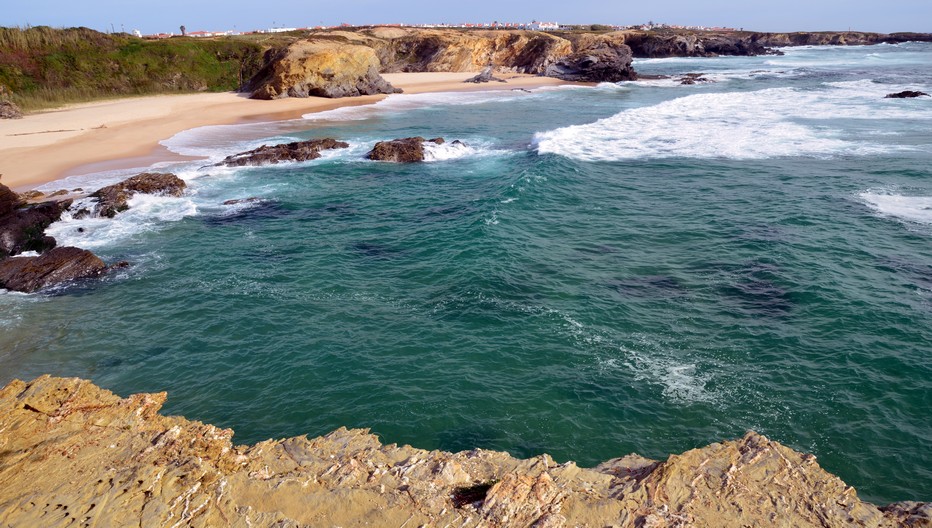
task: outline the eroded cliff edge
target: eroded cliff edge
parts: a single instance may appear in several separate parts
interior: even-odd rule
[[[13,381],[0,391],[0,525],[6,526],[436,526],[526,526],[549,527],[576,526],[929,526],[932,522],[932,504],[899,503],[882,508],[860,501],[854,489],[819,467],[814,456],[799,453],[755,433],[656,461],[629,454],[587,470],[570,463],[558,464],[546,455],[520,461],[506,453],[480,450],[453,453],[382,444],[365,430],[340,429],[322,437],[269,440],[250,446],[233,446],[231,430],[158,413],[167,394],[138,394],[123,399],[82,379],[43,376],[31,382]]]

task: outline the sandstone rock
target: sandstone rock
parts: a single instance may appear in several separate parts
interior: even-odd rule
[[[560,60],[546,69],[544,75],[568,81],[591,82],[617,82],[637,79],[637,75],[631,66],[632,57],[630,49],[626,46],[614,46],[604,45],[599,47],[576,53]]]
[[[493,67],[489,66],[482,70],[479,74],[464,81],[466,83],[487,83],[493,81],[504,83],[508,81],[493,76]]]
[[[435,138],[430,140],[426,140],[422,137],[409,137],[380,142],[376,143],[373,149],[367,154],[367,158],[372,160],[407,163],[423,161],[425,158],[424,143],[429,142],[437,144],[442,144],[445,142],[443,138]]]
[[[23,118],[22,112],[16,104],[11,101],[6,101],[0,100],[0,119],[19,119]]]
[[[229,156],[217,165],[232,166],[259,165],[287,162],[301,162],[316,159],[321,156],[320,151],[348,147],[348,143],[329,138],[325,138],[270,146],[265,145],[253,150]]]
[[[274,99],[286,97],[303,97],[316,96],[334,98],[364,95],[399,93],[399,89],[393,87],[379,75],[379,61],[374,50],[366,46],[322,40],[306,40],[293,43],[288,48],[270,53],[266,58],[266,65],[244,87],[244,91],[250,91],[253,99]]]
[[[102,188],[91,194],[90,196],[99,199],[96,211],[98,216],[112,218],[118,213],[128,209],[128,200],[138,193],[149,194],[159,194],[178,197],[182,195],[186,186],[185,182],[173,174],[161,173],[142,173],[116,184]]]
[[[914,91],[906,90],[908,91],[903,91],[886,95],[885,98],[915,98],[924,96],[928,97],[929,94],[919,91]]]
[[[0,517],[7,526],[79,525],[116,526],[372,526],[597,527],[698,526],[891,527],[922,526],[928,519],[929,504],[899,503],[880,509],[859,500],[854,490],[820,468],[811,455],[803,455],[753,432],[738,440],[714,444],[657,462],[634,456],[615,459],[592,469],[556,463],[546,455],[520,461],[504,453],[478,449],[456,453],[420,450],[409,446],[385,445],[367,431],[342,429],[312,440],[304,436],[234,447],[233,431],[158,413],[167,394],[139,394],[123,399],[84,380],[43,376],[31,382],[13,381],[0,391],[0,467],[4,480],[0,490]],[[456,490],[474,485],[483,490],[474,500],[455,503]]]
[[[99,276],[106,271],[107,267],[99,258],[89,251],[72,247],[59,247],[50,250],[37,257],[13,257],[0,261],[0,287],[15,291],[30,293],[52,285],[77,279]]]

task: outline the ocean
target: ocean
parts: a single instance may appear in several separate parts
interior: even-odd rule
[[[190,187],[184,198],[137,196],[116,219],[64,219],[47,230],[62,244],[89,248],[109,262],[128,259],[133,266],[104,278],[33,295],[0,293],[0,383],[47,374],[84,377],[119,394],[169,391],[165,412],[235,429],[237,444],[302,434],[321,435],[341,426],[370,428],[386,442],[455,451],[479,447],[588,465],[633,452],[656,459],[755,430],[791,447],[817,455],[820,464],[876,503],[932,499],[932,98],[884,99],[885,94],[908,89],[932,93],[932,44],[786,48],[784,56],[636,60],[638,72],[675,78],[582,87],[391,96],[375,105],[339,109],[284,122],[199,128],[164,141],[173,152],[207,156],[210,160],[160,167],[185,179]],[[251,168],[204,167],[222,157],[267,143],[333,136],[352,145],[311,162]],[[387,164],[363,159],[375,141],[416,135],[447,138],[448,144],[429,147],[425,164]],[[103,186],[140,171],[120,171],[73,177],[45,188]],[[678,76],[700,72],[711,81],[681,86]],[[253,197],[254,201],[224,206],[223,201]]]

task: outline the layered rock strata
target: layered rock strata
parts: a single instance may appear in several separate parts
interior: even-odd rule
[[[632,455],[608,461],[590,469],[555,462],[547,454],[522,461],[504,453],[478,449],[457,453],[421,450],[409,446],[385,445],[367,431],[340,429],[320,438],[297,437],[243,446],[232,445],[233,431],[158,413],[167,394],[138,394],[123,399],[84,380],[43,376],[31,382],[13,381],[0,391],[0,522],[5,526],[343,526],[559,527],[768,526],[821,527],[862,526],[929,526],[932,507],[922,503],[898,503],[881,509],[859,500],[854,489],[821,468],[812,455],[802,454],[755,433],[655,461]]]

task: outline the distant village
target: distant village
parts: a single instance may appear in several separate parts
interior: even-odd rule
[[[150,39],[161,39],[179,36],[196,37],[210,37],[292,32],[299,31],[364,27],[399,27],[422,28],[453,28],[474,29],[548,31],[589,29],[602,30],[648,30],[669,29],[703,31],[738,31],[734,28],[724,27],[690,26],[663,24],[658,24],[651,21],[645,24],[623,25],[609,25],[595,24],[591,25],[561,24],[554,22],[539,22],[535,20],[529,23],[500,22],[496,21],[488,23],[432,24],[381,24],[358,26],[345,23],[335,26],[293,27],[276,27],[246,31],[229,30],[223,31],[206,31],[202,30],[188,31],[181,25],[179,33],[161,33],[144,35],[138,30],[133,30],[133,34],[138,37]]]

